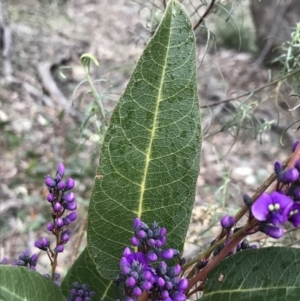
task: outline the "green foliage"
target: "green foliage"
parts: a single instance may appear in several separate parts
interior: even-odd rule
[[[116,289],[113,281],[107,280],[102,278],[98,272],[96,268],[95,264],[90,257],[86,248],[72,266],[61,285],[62,292],[67,298],[70,294],[70,290],[73,282],[77,282],[83,284],[85,283],[88,284],[90,291],[95,291],[97,299],[103,298],[108,301],[116,299]]]
[[[201,140],[199,109],[197,95],[195,52],[195,39],[190,20],[177,1],[170,1],[162,22],[138,62],[130,81],[113,114],[100,154],[100,164],[98,168],[89,209],[88,240],[88,250],[102,277],[113,279],[118,272],[119,259],[125,246],[129,244],[132,233],[132,225],[135,217],[139,217],[149,224],[156,221],[169,229],[168,242],[174,248],[182,249],[194,200],[196,179],[198,175]]]
[[[66,301],[59,287],[55,285],[52,281],[46,278],[40,274],[25,267],[6,266],[0,265],[0,300],[9,301],[19,301],[23,300],[30,301],[54,301]]]
[[[243,251],[229,257],[219,264],[218,267],[209,274],[205,286],[204,297],[199,300],[203,301],[236,301],[245,300],[257,301],[261,300],[268,301],[279,301],[283,300],[298,301],[300,294],[300,250],[291,248],[270,247],[257,250],[251,250]]]

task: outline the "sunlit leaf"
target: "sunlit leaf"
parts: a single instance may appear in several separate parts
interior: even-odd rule
[[[164,17],[137,64],[126,89],[113,113],[100,155],[100,164],[98,168],[89,209],[88,240],[88,250],[100,273],[103,277],[112,279],[116,276],[120,257],[125,246],[129,244],[132,233],[133,219],[138,216],[149,224],[155,221],[168,229],[168,244],[177,249],[182,249],[189,222],[195,194],[195,185],[199,170],[199,163],[201,140],[199,109],[197,94],[195,52],[195,38],[190,21],[179,2],[170,0]]]
[[[65,298],[62,293],[59,287],[55,285],[53,281],[46,278],[42,275],[25,267],[8,266],[0,265],[0,300],[9,301],[19,301],[23,300],[30,301],[54,301],[65,301]]]
[[[198,300],[200,301],[255,301],[281,301],[285,300],[290,301],[300,301],[300,249],[290,248],[271,247],[257,250],[249,250],[240,252],[226,259],[214,270],[208,276],[205,286],[204,297]]]

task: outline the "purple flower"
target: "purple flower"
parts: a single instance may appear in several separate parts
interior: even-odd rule
[[[232,216],[225,215],[221,220],[221,226],[226,229],[229,229],[233,227],[236,222],[234,217]]]
[[[260,231],[264,233],[273,238],[277,239],[281,238],[284,234],[284,230],[281,228],[270,225],[267,225],[264,224],[260,225]]]
[[[256,201],[252,206],[251,209],[253,215],[258,221],[262,221],[269,222],[276,226],[278,223],[282,223],[282,224],[286,222],[288,218],[287,210],[293,205],[293,200],[286,196],[275,191],[270,194],[264,192]]]
[[[289,221],[294,225],[292,226],[296,227],[300,226],[300,203],[296,202],[294,202],[293,206],[291,208],[288,213],[288,221]]]

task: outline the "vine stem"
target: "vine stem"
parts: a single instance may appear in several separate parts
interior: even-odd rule
[[[55,252],[55,249],[53,255],[52,253],[53,260],[51,264],[52,269],[52,273],[51,277],[54,282],[55,278],[55,273],[57,265],[58,252]],[[56,235],[56,246],[58,246],[60,238],[60,233],[59,229],[56,228],[55,231],[56,229],[55,237]]]
[[[193,28],[194,32],[200,25],[204,20],[205,18],[209,13],[213,7],[215,3],[215,0],[211,0],[211,3],[210,4],[203,15],[194,26]]]
[[[219,254],[212,259],[196,276],[189,280],[189,285],[186,291],[189,296],[194,293],[199,289],[197,288],[190,292],[189,291],[192,287],[196,285],[198,281],[204,281],[206,278],[208,273],[214,269],[245,236],[246,238],[248,230],[252,229],[258,225],[258,221],[252,218],[247,224],[238,231],[229,237],[224,237],[227,233],[227,231],[221,231],[216,240],[216,243],[198,256],[193,260],[187,264],[183,266],[184,270],[196,263],[201,259],[208,258],[215,248],[224,243],[226,239],[230,242],[221,250]],[[251,198],[254,203],[260,195],[270,187],[270,186],[276,179],[276,174],[272,173],[263,184],[259,187]],[[294,167],[296,162],[300,157],[300,142],[295,151],[284,161],[283,165],[288,169]],[[250,209],[245,205],[240,210],[235,216],[236,222]]]
[[[271,82],[270,83],[253,90],[254,91],[247,92],[238,96],[220,101],[218,102],[206,105],[200,106],[200,108],[204,108],[213,107],[222,104],[230,102],[234,100],[240,99],[240,98],[248,96],[251,94],[256,93],[266,88],[276,84],[283,80],[288,78],[300,72],[300,69],[298,69],[294,71],[279,79]]]

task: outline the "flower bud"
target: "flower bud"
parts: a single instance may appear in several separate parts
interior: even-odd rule
[[[7,265],[8,264],[8,260],[5,256],[0,263],[0,265]]]
[[[123,256],[126,257],[130,255],[131,253],[132,255],[132,252],[129,247],[125,247],[124,251],[123,252]]]
[[[140,219],[139,218],[135,218],[134,221],[134,229],[136,229],[142,225],[142,223]]]
[[[62,218],[58,218],[55,223],[57,224],[55,225],[59,228],[63,227],[64,225],[63,219]]]
[[[65,209],[72,211],[73,211],[77,209],[77,205],[76,202],[71,202],[73,203],[66,203],[64,207],[65,207]]]
[[[68,202],[69,203],[70,203],[74,202],[75,198],[75,194],[74,192],[70,192],[70,193],[65,194],[63,198],[64,198],[64,200]]]
[[[64,188],[65,190],[69,190],[73,189],[75,185],[75,181],[71,178],[69,178],[66,182]]]
[[[77,218],[77,213],[75,212],[73,212],[68,215],[67,216],[67,217],[71,222],[76,220]]]
[[[133,291],[133,295],[136,296],[140,296],[142,294],[142,290],[137,286],[135,287],[134,287]]]
[[[48,188],[52,188],[56,187],[57,184],[55,180],[49,176],[46,176],[45,182],[46,186],[50,187]]]
[[[161,292],[161,296],[162,300],[165,300],[169,298],[169,292],[166,290],[165,290]]]
[[[64,246],[62,245],[57,245],[59,246],[55,247],[54,252],[59,253],[60,253],[64,251]]]
[[[154,252],[150,251],[147,255],[147,259],[151,262],[155,262],[158,258],[156,254]]]
[[[65,171],[65,167],[63,163],[59,163],[57,169],[57,173],[60,174],[61,178],[64,176]]]
[[[134,236],[134,237],[131,238],[131,244],[134,246],[139,246],[140,243],[138,238]]]
[[[62,206],[61,204],[57,202],[58,203],[55,203],[54,207],[53,205],[53,209],[56,213],[57,212],[61,211],[63,207]]]
[[[61,181],[57,184],[57,188],[60,190],[64,190],[65,188],[65,183],[62,181]]]
[[[152,287],[152,283],[148,281],[145,281],[142,286],[143,289],[146,290],[146,291],[151,289]]]
[[[51,193],[50,192],[47,196],[47,198],[48,202],[52,203],[54,200],[55,199],[53,194]]]
[[[163,287],[165,285],[165,281],[162,277],[158,277],[157,281],[156,282],[159,287]]]
[[[287,170],[281,173],[279,178],[282,182],[287,183],[292,183],[296,182],[299,178],[299,173],[297,169],[296,168],[292,168]]]
[[[130,287],[134,287],[136,283],[136,280],[132,277],[128,277],[125,282],[126,284],[126,286]]]
[[[172,296],[172,300],[175,301],[185,301],[186,299],[186,295],[182,293],[178,293],[180,292],[177,293]]]
[[[140,230],[137,234],[138,238],[143,238],[147,236],[146,232],[142,230]]]
[[[63,234],[61,238],[62,242],[64,242],[64,243],[68,242],[70,238],[68,234]]]
[[[55,226],[54,225],[52,222],[49,222],[47,225],[47,230],[51,232],[53,231]]]
[[[165,236],[167,232],[167,229],[163,227],[160,229],[160,236]]]
[[[236,222],[234,217],[232,216],[225,215],[221,220],[221,226],[225,229],[229,229],[233,227],[235,223]]]
[[[50,245],[50,241],[48,239],[44,238],[43,239],[42,237],[41,242],[44,247],[49,247]]]
[[[68,225],[72,222],[66,217],[64,217],[63,220],[64,225]]]
[[[171,248],[167,249],[161,252],[161,257],[164,259],[171,259],[173,258],[175,254],[175,250]]]
[[[185,290],[188,286],[188,280],[186,278],[182,278],[179,282],[177,286],[177,288],[181,291],[185,291]]]
[[[274,170],[276,174],[278,174],[283,171],[283,165],[280,161],[276,161],[274,164]]]

